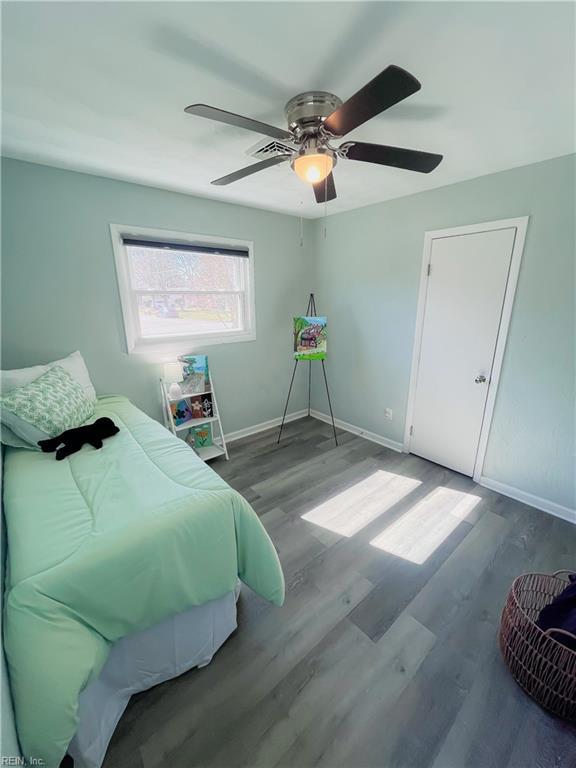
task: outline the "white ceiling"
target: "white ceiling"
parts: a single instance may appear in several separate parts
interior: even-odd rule
[[[427,175],[343,160],[335,170],[338,199],[328,204],[328,213],[346,210],[561,155],[575,151],[574,109],[574,7],[573,3],[325,2],[123,2],[4,2],[3,7],[3,153],[8,156],[130,180],[227,201],[311,217],[324,214],[309,189],[286,166],[274,167],[227,187],[211,187],[210,180],[251,163],[245,151],[261,138],[256,134],[185,115],[182,108],[191,103],[206,103],[283,126],[283,104],[296,93],[311,89],[329,90],[345,99],[392,62],[405,68],[423,82],[421,91],[348,135],[352,138],[442,153],[446,157],[437,170]]]

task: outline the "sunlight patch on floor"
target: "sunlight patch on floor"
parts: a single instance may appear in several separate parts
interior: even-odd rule
[[[443,487],[438,487],[427,495],[400,518],[372,540],[370,544],[379,549],[417,564],[423,564],[427,559],[467,516],[481,500],[479,496]]]
[[[412,478],[378,469],[370,476],[304,514],[301,518],[345,537],[351,537],[386,511],[421,484],[420,481]]]

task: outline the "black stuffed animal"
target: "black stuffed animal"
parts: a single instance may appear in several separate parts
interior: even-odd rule
[[[96,449],[102,448],[103,443],[103,439],[114,435],[118,433],[119,429],[109,417],[103,417],[98,419],[93,423],[88,425],[64,431],[61,435],[48,439],[39,441],[38,444],[43,452],[52,452],[56,451],[56,460],[61,460],[70,455],[80,450],[85,443],[88,443]]]

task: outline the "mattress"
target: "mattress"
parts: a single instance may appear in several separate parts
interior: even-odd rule
[[[5,645],[20,743],[27,759],[43,760],[46,767],[58,766],[78,726],[78,701],[81,691],[101,673],[111,645],[126,635],[149,628],[170,616],[221,597],[233,590],[237,577],[266,599],[281,606],[284,596],[284,582],[276,551],[261,523],[247,502],[196,456],[189,447],[122,397],[107,397],[98,401],[95,417],[108,416],[121,428],[117,435],[105,441],[101,451],[88,447],[59,463],[52,455],[12,448],[5,451],[4,504],[8,541],[8,568],[5,607]]]

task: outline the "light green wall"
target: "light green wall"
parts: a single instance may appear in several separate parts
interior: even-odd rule
[[[574,486],[574,365],[575,155],[571,155],[329,217],[325,239],[322,221],[316,221],[313,248],[316,254],[316,295],[319,311],[328,315],[330,328],[328,369],[335,412],[340,419],[399,442],[403,441],[424,231],[512,217],[531,215],[483,475],[489,478],[573,509],[576,505]],[[327,413],[327,404],[318,378],[313,406]],[[384,420],[385,407],[393,408],[393,421]]]
[[[49,361],[78,349],[84,356],[98,394],[124,393],[151,416],[160,417],[159,366],[126,354],[121,313],[109,227],[110,222],[229,237],[254,241],[257,339],[253,342],[223,344],[203,349],[209,356],[225,429],[228,433],[281,415],[291,370],[291,316],[307,303],[309,256],[305,247],[300,247],[299,222],[297,218],[44,166],[4,159],[2,179],[2,368],[14,368]],[[305,407],[304,379],[299,377],[290,408],[291,412]]]
[[[235,237],[255,241],[257,341],[208,347],[226,431],[234,431],[281,415],[291,369],[291,317],[305,308],[309,291],[315,289],[319,312],[328,314],[330,326],[328,367],[336,417],[395,441],[402,442],[409,380],[423,237],[424,231],[503,218],[531,215],[484,472],[490,478],[565,506],[574,507],[574,211],[575,155],[487,176],[327,218],[327,238],[323,238],[324,221],[305,222],[305,245],[300,248],[297,218],[13,160],[3,162],[2,337],[2,367],[18,367],[56,358],[78,348],[83,352],[99,393],[122,392],[153,416],[159,416],[158,367],[125,353],[120,306],[108,225],[113,222]],[[290,411],[306,407],[305,374],[300,370]],[[315,375],[313,406],[327,412],[319,370]],[[393,421],[384,420],[385,407],[393,408]]]

